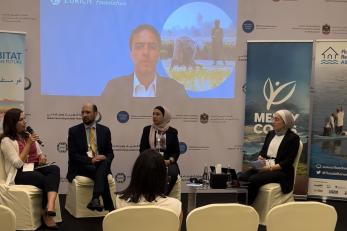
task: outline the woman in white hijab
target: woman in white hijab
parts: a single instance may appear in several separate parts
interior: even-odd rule
[[[168,195],[175,184],[180,171],[177,163],[180,153],[178,136],[178,132],[175,128],[168,126],[171,119],[171,116],[167,108],[163,106],[158,106],[153,109],[153,117],[152,115],[153,124],[148,126],[144,127],[141,139],[140,146],[140,153],[147,149],[151,149],[156,150],[164,156],[165,163],[168,168],[169,186],[166,194]]]
[[[279,183],[281,186],[282,193],[288,193],[292,191],[294,182],[294,169],[293,164],[298,151],[300,140],[299,136],[291,130],[294,125],[294,116],[289,110],[279,110],[273,114],[272,122],[273,130],[269,131],[266,137],[262,148],[258,156],[258,160],[264,161],[265,165],[257,169],[253,168],[245,172],[240,174],[239,179],[241,180],[250,182],[248,186],[248,200],[249,204],[253,203],[260,187],[265,184],[270,183]]]

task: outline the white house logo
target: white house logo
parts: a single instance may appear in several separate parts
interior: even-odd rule
[[[56,5],[55,6],[60,4],[61,2],[61,0],[50,0],[52,5]]]
[[[267,109],[268,111],[271,107],[271,105],[278,105],[283,103],[287,101],[293,94],[295,90],[296,85],[296,81],[289,82],[281,85],[280,84],[279,82],[276,82],[275,85],[277,88],[278,89],[274,89],[273,85],[270,78],[268,78],[265,83],[263,89],[263,95],[267,102]],[[281,92],[287,88],[291,87],[289,86],[292,86],[287,95],[286,95],[281,99],[277,99],[277,97]]]
[[[321,54],[322,56],[321,64],[338,64],[338,60],[337,59],[339,54],[331,47],[330,47],[327,49]]]

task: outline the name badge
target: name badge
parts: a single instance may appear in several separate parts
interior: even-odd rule
[[[34,163],[24,163],[23,168],[23,172],[27,172],[34,171]]]
[[[93,154],[91,150],[90,149],[87,153],[88,157],[93,158]]]

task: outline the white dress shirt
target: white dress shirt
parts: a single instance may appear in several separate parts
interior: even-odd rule
[[[133,91],[133,97],[156,97],[156,90],[157,76],[155,75],[152,82],[150,84],[146,90],[146,88],[145,86],[141,84],[137,77],[135,73],[134,74]]]
[[[284,137],[284,135],[279,135],[281,136],[275,135],[271,141],[269,145],[267,153],[267,157],[272,158],[266,160],[266,166],[274,166],[275,164],[275,158],[277,157],[278,149]]]
[[[267,157],[272,158],[276,158],[277,156],[278,149],[284,137],[284,135],[279,135],[281,136],[275,135],[271,141],[269,145],[267,153]]]

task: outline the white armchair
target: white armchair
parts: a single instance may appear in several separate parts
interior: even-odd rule
[[[267,231],[279,231],[277,230],[286,231],[302,230],[309,231],[334,231],[336,226],[337,218],[337,213],[334,207],[318,202],[309,201],[311,202],[289,202],[275,207],[270,210],[266,217],[267,227],[266,226]]]
[[[34,186],[28,185],[6,185],[5,182],[7,177],[4,168],[4,158],[0,149],[0,204],[4,205],[10,208],[15,214],[17,219],[16,226],[16,230],[34,230],[38,228],[41,224],[42,208],[42,191],[38,188]],[[62,222],[60,207],[59,199],[57,198],[55,206],[56,208],[56,213],[55,222]]]
[[[67,196],[66,197],[65,209],[72,215],[77,218],[88,217],[101,217],[106,215],[109,211],[94,211],[90,210],[86,207],[92,197],[94,182],[90,178],[82,176],[76,176],[71,183],[69,183]],[[112,199],[115,205],[116,195],[113,193],[116,191],[116,187],[115,180],[110,173],[108,176],[108,181]]]
[[[262,186],[259,190],[256,198],[253,204],[252,205],[258,213],[259,215],[260,220],[260,224],[265,225],[266,225],[266,216],[270,209],[277,205],[279,205],[287,202],[294,201],[293,195],[293,191],[284,195],[281,190],[280,184],[276,183],[270,183]],[[302,142],[300,140],[300,143],[297,155],[295,160],[293,164],[295,172],[294,178],[294,180],[296,176],[296,172],[300,157],[302,152],[303,146]]]
[[[116,230],[127,231],[139,231],[137,230],[146,231],[175,231],[179,230],[179,217],[172,211],[168,209],[151,205],[153,206],[131,206],[118,209],[107,214],[103,220],[102,226],[104,231],[112,231]]]
[[[187,219],[187,231],[211,231],[209,230],[228,231],[232,230],[235,231],[257,231],[259,224],[259,217],[256,211],[250,206],[233,203],[228,203],[224,204],[212,204],[200,207],[193,210],[188,214]]]
[[[0,205],[0,218],[1,230],[4,231],[15,231],[16,227],[16,217],[13,211],[9,208],[3,205]]]
[[[169,195],[167,196],[175,198],[181,201],[181,178],[179,174],[176,182]]]

